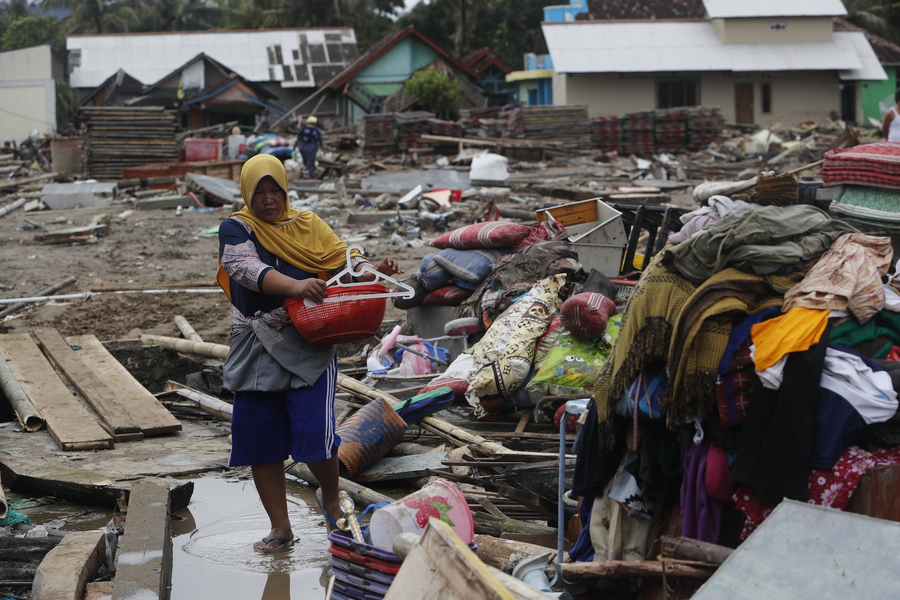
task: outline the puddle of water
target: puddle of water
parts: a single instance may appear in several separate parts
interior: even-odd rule
[[[314,491],[288,479],[288,506],[296,542],[286,550],[271,554],[263,554],[254,550],[251,545],[269,532],[268,520],[251,481],[206,477],[194,480],[194,491],[189,507],[175,514],[183,520],[173,520],[173,551],[172,600],[190,600],[212,597],[271,600],[313,600],[325,597],[328,541],[323,519],[317,511]]]

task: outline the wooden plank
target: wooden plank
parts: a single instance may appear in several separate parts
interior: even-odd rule
[[[47,431],[62,450],[92,450],[112,448],[114,439],[97,424],[95,417],[62,382],[56,372],[44,356],[29,334],[6,334],[0,336],[0,356],[5,357],[7,365],[26,394],[45,419]]]
[[[38,567],[33,584],[31,596],[32,600],[77,600],[82,599],[87,582],[91,579],[105,559],[106,553],[105,535],[101,530],[80,532],[69,532],[55,548],[48,553]]]
[[[134,421],[145,435],[157,435],[181,431],[181,423],[143,386],[137,381],[119,361],[112,356],[93,334],[67,337],[67,343],[83,348],[75,353],[111,390],[115,390],[118,398]]]
[[[515,600],[515,596],[501,584],[487,567],[459,538],[446,523],[433,518],[429,523],[419,542],[410,551],[383,600],[405,600],[412,598],[423,600],[467,600],[473,598],[488,600]]]
[[[441,463],[446,457],[446,453],[427,453],[412,456],[392,457],[384,457],[357,475],[354,480],[361,482],[383,481],[421,477],[431,474],[431,470],[447,469]]]
[[[167,486],[146,482],[139,482],[132,486],[126,519],[125,530],[117,560],[117,568],[112,598],[116,600],[139,598],[156,598],[166,600],[170,597],[172,570],[172,538],[169,490]]]
[[[50,359],[55,365],[84,397],[99,415],[102,422],[118,442],[142,440],[143,438],[140,428],[121,403],[117,400],[116,396],[90,368],[79,358],[57,330],[43,328],[35,330],[35,335]]]

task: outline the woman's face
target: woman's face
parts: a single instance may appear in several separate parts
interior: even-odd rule
[[[265,176],[258,183],[252,197],[250,205],[250,209],[255,216],[268,223],[272,223],[277,221],[283,210],[286,199],[285,193],[283,190],[271,176]]]

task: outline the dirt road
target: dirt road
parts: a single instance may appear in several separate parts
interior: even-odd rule
[[[186,282],[213,282],[216,269],[217,239],[213,231],[230,212],[226,207],[206,212],[186,210],[178,217],[175,210],[132,211],[129,204],[115,204],[103,209],[76,209],[25,213],[20,209],[0,219],[0,298],[30,297],[72,275],[78,280],[59,294],[87,292],[99,286],[109,289],[143,289]],[[172,320],[175,315],[183,315],[206,342],[227,343],[231,317],[230,306],[223,293],[201,294],[172,293],[162,294],[118,294],[103,292],[83,301],[53,301],[20,311],[15,319],[0,322],[0,333],[24,327],[54,327],[65,335],[93,334],[103,341],[128,338],[131,330],[138,328],[144,332],[162,335],[180,335]],[[109,215],[109,235],[84,244],[47,245],[35,241],[35,234],[44,230],[49,231],[89,225],[100,215]],[[405,271],[416,271],[420,257],[429,252],[428,248],[402,248],[390,245],[389,240],[369,240],[363,244],[368,256],[378,259],[388,254],[397,257]],[[356,232],[338,223],[334,231],[344,238]],[[389,305],[387,318],[403,318],[403,311],[396,311]]]

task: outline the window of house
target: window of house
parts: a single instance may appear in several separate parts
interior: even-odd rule
[[[772,83],[761,83],[761,112],[764,114],[768,114],[772,112]]]
[[[694,106],[700,104],[699,97],[699,81],[696,79],[687,79],[674,78],[670,79],[657,80],[657,108],[670,108],[684,106]]]

